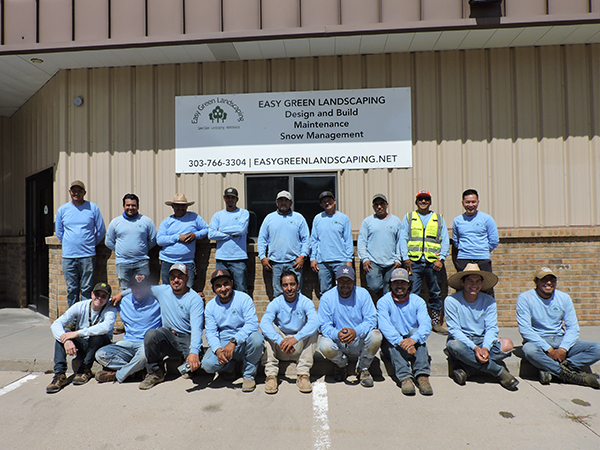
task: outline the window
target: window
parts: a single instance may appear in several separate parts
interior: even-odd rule
[[[293,204],[292,209],[304,216],[310,228],[315,215],[322,211],[318,198],[320,193],[326,190],[332,191],[336,195],[337,174],[327,173],[323,174],[259,175],[246,175],[246,208],[250,213],[249,237],[257,238],[260,227],[265,217],[270,213],[276,210],[275,202],[277,193],[283,190],[287,190],[292,194]]]

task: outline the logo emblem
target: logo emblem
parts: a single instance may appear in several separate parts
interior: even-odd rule
[[[217,106],[209,115],[209,119],[210,119],[212,123],[219,123],[223,123],[227,118],[227,113],[219,106]]]

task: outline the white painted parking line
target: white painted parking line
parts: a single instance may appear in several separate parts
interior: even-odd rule
[[[315,450],[325,450],[330,448],[331,444],[329,432],[328,413],[328,401],[326,384],[322,381],[318,381],[313,384],[313,408],[314,422],[313,426],[314,444]]]
[[[34,379],[39,375],[35,374],[28,374],[28,375],[12,383],[1,389],[0,390],[0,396],[1,396],[7,393],[16,389],[26,382],[30,380]]]

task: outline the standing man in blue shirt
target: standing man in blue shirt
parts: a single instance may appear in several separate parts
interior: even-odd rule
[[[293,203],[291,194],[287,191],[279,191],[276,200],[277,210],[266,217],[261,226],[257,244],[258,254],[264,269],[272,272],[273,299],[282,294],[280,283],[281,273],[285,270],[291,270],[297,273],[300,291],[302,286],[302,272],[305,260],[309,253],[310,236],[308,226],[304,217],[291,209]]]
[[[109,225],[104,244],[111,250],[116,252],[116,269],[120,290],[123,291],[129,288],[130,279],[137,274],[149,276],[150,271],[148,251],[156,245],[156,227],[150,218],[139,213],[139,199],[137,195],[129,193],[123,197],[123,214],[113,219]]]
[[[404,395],[415,395],[414,377],[421,395],[434,395],[429,379],[431,370],[429,354],[426,345],[426,341],[431,332],[431,323],[424,300],[417,295],[410,293],[410,286],[409,273],[404,269],[400,268],[393,271],[391,277],[391,291],[380,299],[377,304],[378,326],[384,338],[382,344],[382,352],[390,358],[394,367],[396,377],[401,384],[401,390]]]
[[[388,213],[388,202],[385,194],[376,194],[372,201],[375,214],[367,217],[363,221],[359,233],[357,245],[358,255],[362,263],[362,267],[366,275],[367,287],[375,299],[379,299],[385,293],[389,292],[389,282],[392,270],[401,266],[400,243],[400,236],[401,220],[396,216]]]
[[[448,331],[443,325],[443,305],[441,289],[443,277],[444,262],[449,253],[449,239],[447,227],[443,216],[430,210],[431,202],[431,192],[422,189],[416,196],[417,209],[411,213],[407,213],[402,222],[400,237],[400,248],[403,265],[410,275],[412,283],[412,291],[419,296],[424,278],[429,290],[429,308],[434,332],[447,335]]]
[[[323,191],[319,197],[320,205],[324,211],[314,217],[311,235],[311,269],[318,274],[321,295],[334,286],[335,274],[339,266],[344,265],[351,266],[354,254],[351,224],[348,216],[336,210],[336,200],[333,193],[329,191]]]
[[[318,337],[319,319],[313,301],[298,292],[298,281],[295,272],[287,270],[282,273],[280,281],[283,294],[274,299],[267,307],[266,311],[260,323],[260,327],[266,339],[265,381],[265,392],[270,395],[278,392],[278,386],[279,360],[297,361],[297,384],[300,392],[307,393],[313,392],[310,380],[310,370],[313,364],[313,359]]]
[[[536,287],[519,295],[516,306],[519,331],[523,338],[523,351],[527,360],[540,370],[539,377],[541,384],[549,384],[553,375],[569,383],[593,387],[599,390],[600,384],[597,374],[584,372],[584,369],[600,360],[600,343],[579,340],[579,327],[571,296],[556,289],[557,277],[549,267],[542,267],[535,272],[533,281]]]
[[[214,214],[211,220],[208,233],[208,238],[217,242],[217,246],[215,254],[216,264],[216,269],[227,269],[233,277],[234,289],[241,292],[247,293],[247,236],[249,220],[249,211],[236,207],[239,198],[237,189],[230,187],[224,191],[224,200],[226,208]]]
[[[118,311],[125,328],[125,333],[122,340],[99,349],[96,353],[95,358],[103,366],[103,370],[95,374],[96,380],[100,383],[117,381],[122,384],[128,377],[145,368],[146,362],[144,347],[144,337],[147,331],[160,328],[162,324],[159,301],[154,296],[151,291],[151,284],[147,275],[138,274],[131,277],[131,293],[125,296],[118,306]]]
[[[69,193],[72,201],[63,205],[57,211],[55,224],[56,236],[62,244],[62,266],[67,288],[67,299],[69,307],[79,300],[81,293],[81,298],[90,299],[93,283],[93,275],[96,257],[96,247],[103,239],[106,231],[101,212],[96,204],[84,200],[86,192],[85,184],[79,180],[71,182]]]
[[[376,329],[377,323],[377,313],[371,297],[367,290],[355,285],[356,276],[353,267],[343,265],[339,267],[336,273],[337,288],[329,290],[321,297],[318,313],[320,321],[322,337],[319,343],[319,349],[324,357],[332,361],[335,365],[334,379],[339,382],[345,380],[347,376],[348,356],[358,357],[356,372],[362,387],[373,387],[373,379],[369,371],[370,366],[380,347],[382,336],[380,331]]]
[[[463,271],[467,264],[474,263],[478,265],[480,269],[488,272],[492,272],[491,252],[499,245],[499,237],[497,227],[493,218],[488,214],[478,211],[479,201],[478,192],[474,189],[466,189],[462,195],[462,203],[465,213],[455,218],[453,222],[453,237],[454,245],[458,252],[457,257],[454,264],[457,272]],[[493,289],[483,291],[489,295],[494,296]]]
[[[452,376],[457,384],[464,385],[469,375],[480,371],[496,377],[504,388],[516,392],[519,381],[501,364],[502,360],[509,356],[513,348],[513,342],[507,338],[498,338],[497,313],[496,304],[494,298],[482,292],[496,285],[499,277],[489,272],[480,270],[477,264],[471,263],[466,266],[464,271],[452,275],[448,280],[448,284],[458,292],[446,298],[445,305],[446,318],[449,334],[446,345],[449,356],[456,366],[452,371]]]
[[[211,278],[212,289],[216,296],[208,302],[205,313],[206,331],[206,337],[209,347],[202,361],[202,368],[208,373],[224,372],[231,375],[235,368],[235,361],[243,361],[243,375],[242,392],[251,392],[256,388],[255,377],[264,348],[264,342],[263,337],[258,330],[258,319],[253,301],[247,294],[234,290],[231,275],[227,269],[213,271]]]
[[[173,201],[166,201],[165,205],[173,207],[174,214],[164,219],[160,225],[157,236],[157,244],[162,247],[159,256],[161,263],[161,278],[163,284],[169,284],[171,266],[176,263],[181,263],[186,265],[188,269],[188,277],[187,281],[188,287],[192,288],[194,283],[196,274],[195,259],[196,241],[205,238],[208,233],[208,224],[196,213],[187,211],[188,207],[194,204],[194,201],[188,202],[184,194],[175,194]]]

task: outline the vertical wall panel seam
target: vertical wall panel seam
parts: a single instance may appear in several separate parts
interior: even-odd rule
[[[418,78],[416,72],[416,53],[412,51],[409,55],[411,63],[410,73],[411,91],[411,98],[412,112],[411,116],[415,118],[418,117],[418,104],[416,100],[416,95],[418,82]],[[413,191],[415,191],[416,184],[416,170],[414,170],[414,165],[416,158],[416,153],[418,150],[418,125],[418,121],[414,120],[412,123],[412,135],[413,147],[412,145],[413,158],[412,183]]]
[[[517,78],[516,55],[516,48],[509,48],[509,61],[510,67],[509,71],[511,79],[511,83],[512,91],[510,96],[511,102],[512,119],[511,122],[511,139],[512,161],[517,161],[518,151],[517,141],[519,135],[517,107],[518,107],[517,90]],[[513,199],[512,203],[513,207],[514,224],[520,224],[520,213],[517,192],[519,192],[519,177],[515,176],[513,180]]]
[[[494,184],[492,179],[493,175],[492,159],[491,126],[491,91],[490,87],[491,77],[491,72],[489,63],[490,55],[489,50],[483,50],[484,63],[482,69],[484,73],[482,74],[485,85],[486,94],[484,97],[486,114],[485,115],[486,124],[485,122],[486,131],[485,135],[486,149],[487,173],[487,184],[488,196],[490,200],[490,210],[495,214],[498,210],[495,201],[496,197],[493,193],[493,188]]]
[[[594,158],[596,142],[598,138],[596,135],[596,118],[595,103],[594,99],[599,95],[594,88],[593,46],[587,43],[585,47],[588,67],[587,74],[590,95],[591,99],[589,107],[589,123],[588,128],[589,132],[588,145],[588,151],[590,155],[591,163],[589,167],[589,174],[591,182],[591,197],[595,199],[598,188],[597,172],[596,163],[596,158]],[[592,224],[596,226],[599,222],[598,215],[598,202],[591,202],[592,216]],[[590,2],[590,12],[591,10],[591,0]]]
[[[541,186],[544,182],[542,169],[543,159],[543,145],[540,139],[544,131],[543,123],[544,121],[544,114],[542,101],[543,93],[541,66],[542,62],[542,51],[541,47],[534,47],[534,58],[535,62],[534,69],[534,83],[535,103],[537,107],[537,120],[535,124],[536,130],[535,146],[538,166],[537,168],[538,186],[538,218],[537,222],[538,226],[543,226],[543,220],[546,216],[545,199],[544,195],[545,191],[545,186]]]
[[[565,223],[570,223],[571,215],[571,202],[569,201],[571,192],[568,175],[570,171],[570,166],[568,156],[568,138],[570,134],[569,117],[569,96],[568,92],[569,80],[566,64],[566,46],[559,46],[559,65],[562,69],[560,73],[561,77],[561,98],[564,117],[565,118],[561,128],[561,135],[560,137],[562,150],[563,168],[563,178],[565,210]]]

